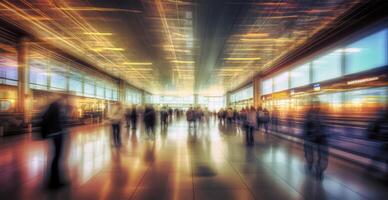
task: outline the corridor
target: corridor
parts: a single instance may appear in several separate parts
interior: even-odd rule
[[[0,143],[0,196],[4,199],[157,199],[180,199],[184,200],[195,199],[302,199],[384,199],[387,194],[386,185],[366,173],[365,169],[330,156],[329,165],[323,181],[319,181],[305,173],[303,151],[302,146],[273,136],[267,136],[257,132],[255,136],[256,142],[252,148],[244,145],[244,135],[240,128],[222,126],[212,119],[209,124],[200,124],[196,129],[189,128],[185,120],[175,120],[164,130],[156,128],[156,140],[146,139],[142,127],[135,130],[122,129],[122,148],[114,148],[110,140],[110,127],[102,125],[86,126],[73,128],[68,138],[67,169],[65,173],[71,185],[52,191],[46,190],[43,185],[47,171],[48,141],[34,141],[31,135],[25,135],[1,138]]]

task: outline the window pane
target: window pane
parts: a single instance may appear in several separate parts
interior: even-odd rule
[[[47,65],[44,61],[36,60],[34,60],[30,62],[30,87],[36,89],[47,89],[48,78]]]
[[[65,90],[66,88],[66,76],[62,73],[64,72],[52,72],[51,74],[50,85],[50,89],[57,90]]]
[[[341,52],[340,50],[336,50],[313,61],[312,72],[313,70],[313,82],[318,82],[338,77],[341,75]]]
[[[17,85],[18,76],[18,72],[16,59],[16,55],[14,54],[6,53],[0,53],[0,84],[15,85]],[[0,51],[1,52],[1,48]]]
[[[309,63],[307,63],[294,69],[290,71],[291,83],[291,88],[299,87],[302,86],[306,85],[310,83],[309,76]]]
[[[112,89],[110,88],[106,88],[105,91],[105,99],[111,100],[112,98]]]
[[[345,51],[346,55],[346,74],[354,73],[374,68],[383,66],[387,64],[387,59],[386,55],[387,47],[386,49],[387,39],[387,29],[381,31],[364,38],[346,47]]]
[[[95,90],[94,86],[94,83],[88,82],[85,81],[84,86],[84,95],[87,96],[93,97],[94,95],[94,88]]]
[[[96,89],[96,96],[99,98],[104,98],[105,96],[105,92],[104,87],[100,86],[97,86]]]
[[[283,72],[285,73],[280,74],[275,77],[274,78],[274,92],[276,92],[288,89],[289,88],[288,85],[289,85],[288,82],[289,78],[288,76],[288,72]]]
[[[113,89],[112,94],[112,100],[118,100],[118,93],[117,89]]]
[[[69,80],[69,91],[74,92],[75,92],[76,95],[81,95],[82,93],[82,82],[80,80],[71,78]]]
[[[272,79],[269,79],[262,82],[262,91],[263,95],[272,93],[273,92],[272,83]]]

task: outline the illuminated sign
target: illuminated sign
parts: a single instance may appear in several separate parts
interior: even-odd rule
[[[347,84],[350,85],[363,83],[377,80],[380,78],[378,77],[372,77],[368,78],[358,79],[356,80],[348,81]]]

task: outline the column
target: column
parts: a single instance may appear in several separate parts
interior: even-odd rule
[[[122,80],[119,80],[119,99],[118,97],[119,102],[123,104],[124,105],[126,105],[126,82]]]
[[[28,53],[28,49],[29,39],[25,37],[24,37],[19,40],[19,41],[17,45],[17,51],[18,73],[18,93],[17,106],[16,108],[17,112],[23,115],[23,119],[26,126],[30,123],[31,119],[32,103],[32,96],[31,92],[29,88],[29,76]]]
[[[253,78],[253,105],[256,107],[260,106],[261,102],[261,78],[258,76],[257,76]]]

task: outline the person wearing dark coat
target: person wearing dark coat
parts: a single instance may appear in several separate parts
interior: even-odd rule
[[[144,117],[143,118],[147,135],[147,137],[153,139],[155,138],[154,133],[154,129],[156,121],[156,114],[154,108],[151,106],[147,106],[145,109],[144,113]]]
[[[321,118],[322,114],[320,111],[319,104],[315,103],[311,109],[306,113],[305,117],[305,121],[303,125],[304,130],[303,135],[305,141],[304,146],[305,155],[307,166],[307,170],[316,176],[316,178],[321,179],[323,178],[323,174],[328,165],[328,149],[327,136],[324,129]]]
[[[59,188],[67,184],[64,179],[63,170],[63,162],[64,142],[67,132],[65,126],[68,120],[67,115],[70,111],[71,107],[66,105],[66,97],[62,97],[57,100],[51,103],[42,118],[42,123],[41,128],[45,138],[51,139],[52,143],[52,149],[50,154],[52,154],[52,158],[48,181],[48,188],[53,189]]]

